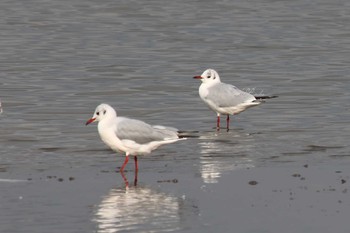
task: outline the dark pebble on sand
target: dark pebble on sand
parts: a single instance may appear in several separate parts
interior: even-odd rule
[[[63,182],[65,180],[62,178],[58,178],[59,183],[60,182]]]
[[[248,183],[251,185],[257,185],[259,183],[256,181],[249,181]]]
[[[346,180],[342,179],[341,180],[341,184],[345,184],[346,182]]]
[[[73,177],[69,177],[69,181],[72,181],[76,179]]]
[[[178,179],[174,179],[170,180],[171,179],[167,180],[159,180],[156,182],[161,183],[178,183]]]

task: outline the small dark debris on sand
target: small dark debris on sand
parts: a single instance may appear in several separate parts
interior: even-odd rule
[[[178,183],[178,179],[171,179],[173,180],[170,179],[168,180],[158,180],[157,183]]]
[[[71,181],[75,180],[75,177],[69,177],[68,180]],[[62,182],[66,179],[62,178],[59,178],[57,180],[60,182]]]
[[[295,177],[301,177],[301,174],[297,173],[296,173],[291,176]]]
[[[111,171],[107,170],[102,170],[99,172],[104,173],[109,173]]]
[[[251,185],[257,185],[259,183],[256,181],[249,181],[248,184]]]
[[[346,180],[345,179],[341,179],[341,184],[345,184],[346,182]]]

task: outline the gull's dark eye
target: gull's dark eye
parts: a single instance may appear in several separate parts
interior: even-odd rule
[[[99,115],[99,112],[96,112],[96,115]]]
[[[208,80],[211,76],[207,76]]]

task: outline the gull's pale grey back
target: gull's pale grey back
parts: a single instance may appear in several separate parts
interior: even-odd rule
[[[236,106],[242,104],[242,103],[251,102],[255,100],[254,96],[248,93],[243,91],[232,85],[223,83],[218,83],[208,88],[208,93],[206,97],[205,96],[203,101],[208,100],[212,102],[218,107],[223,107],[223,108]]]
[[[167,129],[166,128],[162,129],[158,127],[154,127],[144,122],[138,120],[122,117],[118,117],[118,120],[116,129],[116,133],[117,137],[121,140],[125,139],[132,140],[140,144],[148,143],[154,141],[161,141],[170,139],[174,139],[178,138],[177,133],[178,132]]]

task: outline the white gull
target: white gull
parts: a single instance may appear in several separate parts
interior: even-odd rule
[[[227,115],[227,130],[229,130],[229,115],[235,115],[251,107],[256,106],[262,103],[261,99],[272,98],[277,96],[267,96],[257,97],[247,92],[241,90],[235,86],[221,82],[220,78],[217,72],[213,69],[207,69],[199,76],[194,76],[195,79],[200,79],[202,83],[199,88],[199,93],[200,97],[209,107],[211,109],[217,113],[217,130],[221,129],[220,128],[220,115],[223,114]]]
[[[122,151],[126,153],[126,158],[120,170],[122,173],[129,159],[129,155],[133,155],[135,162],[135,170],[138,171],[137,155],[144,155],[149,154],[160,146],[166,144],[172,143],[186,138],[180,138],[176,129],[171,127],[159,126],[153,126],[139,120],[122,117],[118,117],[116,112],[109,104],[101,104],[97,106],[92,118],[87,121],[86,125],[98,120],[98,131],[102,141],[114,151]]]

